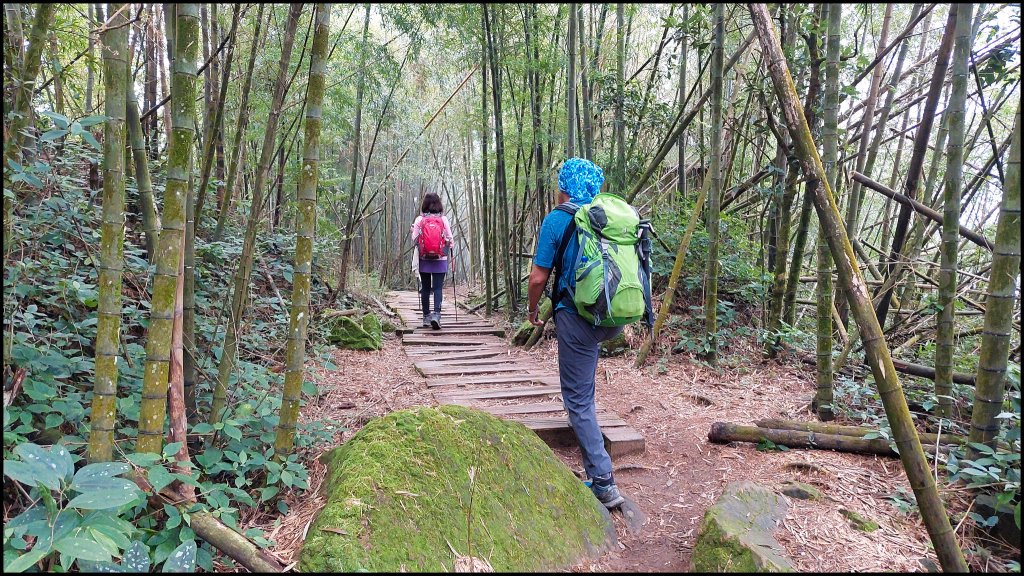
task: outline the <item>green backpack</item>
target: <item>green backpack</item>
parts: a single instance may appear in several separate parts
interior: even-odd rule
[[[571,270],[576,286],[569,289],[572,301],[579,315],[596,326],[621,326],[644,319],[649,328],[653,323],[650,283],[650,223],[640,218],[637,210],[616,194],[606,192],[597,195],[590,204],[579,206],[569,203],[560,205],[557,209],[570,213],[573,217],[562,241],[555,261],[560,268],[562,255],[570,237],[575,234],[579,242],[579,250]],[[557,294],[553,299],[556,303],[561,295]]]

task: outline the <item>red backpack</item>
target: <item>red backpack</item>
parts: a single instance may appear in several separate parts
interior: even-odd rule
[[[441,259],[444,255],[443,251],[444,239],[444,224],[440,215],[426,215],[422,218],[421,225],[421,233],[418,239],[419,257],[425,259]]]

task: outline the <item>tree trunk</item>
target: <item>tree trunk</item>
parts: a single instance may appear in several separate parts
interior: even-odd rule
[[[685,164],[686,131],[682,130],[676,139],[677,155],[677,163],[676,170],[677,174],[676,197],[676,203],[680,204],[685,200],[687,182]],[[687,60],[687,38],[684,33],[680,40],[680,52],[678,98],[680,111],[685,107]],[[684,4],[682,19],[685,24],[689,18],[689,4]]]
[[[223,202],[218,208],[218,215],[216,227],[213,237],[213,241],[218,241],[222,238],[227,219],[230,212],[241,169],[241,159],[244,148],[243,138],[248,124],[249,116],[249,96],[252,83],[254,67],[260,42],[264,8],[265,4],[260,3],[256,17],[256,26],[251,46],[247,68],[241,91],[236,129],[228,167],[226,186]]]
[[[719,220],[721,193],[722,97],[724,35],[724,6],[720,3],[716,3],[714,9],[714,37],[711,68],[712,115],[710,173],[707,177],[711,179],[707,216],[708,252],[707,258],[704,291],[705,336],[706,341],[704,357],[713,367],[717,362],[717,290],[718,276]]]
[[[871,368],[909,482],[915,494],[922,519],[928,531],[943,570],[967,571],[967,565],[959,547],[916,431],[878,319],[875,315],[848,236],[839,217],[839,211],[798,100],[781,47],[773,31],[767,8],[762,4],[747,4],[762,47],[776,94],[794,140],[796,152],[803,163],[807,174],[814,174],[821,183],[815,194],[815,205],[821,225],[826,232],[830,249],[839,269],[839,275],[864,342],[866,359]]]
[[[1020,271],[1021,239],[1020,200],[1021,108],[1018,103],[1014,124],[996,236],[996,242],[990,274],[973,412],[969,440],[993,446],[999,430],[997,415],[1001,412],[1006,389],[1006,375],[1017,280]],[[976,451],[972,451],[971,458],[977,458]]]
[[[218,368],[218,379],[214,388],[213,405],[210,417],[210,424],[219,422],[225,407],[226,391],[236,360],[239,330],[246,305],[246,299],[252,270],[256,236],[261,216],[266,183],[275,149],[275,139],[282,105],[287,86],[289,63],[299,16],[302,8],[302,4],[294,4],[290,6],[284,34],[281,56],[268,119],[265,130],[260,159],[255,182],[240,260],[235,272],[224,344]]]
[[[952,56],[952,91],[947,111],[950,131],[946,157],[947,161],[943,200],[944,204],[941,247],[941,265],[939,276],[938,303],[941,309],[937,317],[938,324],[935,355],[935,391],[938,402],[937,416],[951,419],[953,410],[952,381],[954,346],[954,304],[957,288],[957,267],[960,211],[964,154],[963,145],[965,134],[965,114],[967,87],[968,61],[972,44],[970,32],[973,5],[968,3],[957,6],[956,23],[956,38]]]
[[[160,453],[163,436],[176,289],[180,261],[182,256],[188,189],[188,175],[191,164],[192,144],[195,133],[195,102],[199,29],[198,6],[194,4],[178,4],[177,9],[177,52],[174,62],[172,94],[175,100],[172,137],[168,147],[167,181],[164,199],[163,220],[158,249],[149,327],[147,331],[146,356],[136,451]]]
[[[566,118],[567,132],[567,138],[565,148],[565,158],[571,158],[575,156],[576,99],[576,70],[577,34],[578,5],[574,3],[569,3],[568,26],[566,45],[568,55],[567,70],[567,114]]]
[[[94,393],[91,411],[88,462],[110,461],[113,456],[118,374],[117,366],[122,308],[121,296],[125,226],[124,137],[128,81],[127,10],[119,10],[123,5],[110,3],[109,10],[114,16],[110,27],[103,32],[102,43],[105,114],[103,177],[103,192],[100,258],[97,283],[98,295]]]
[[[495,285],[495,276],[493,272],[492,235],[491,231],[492,227],[488,189],[488,145],[490,137],[490,126],[488,112],[488,84],[487,71],[488,67],[487,34],[487,10],[486,3],[481,3],[481,54],[482,122],[481,135],[482,175],[481,198],[485,295],[485,316],[490,317],[492,313],[492,295],[496,292]]]
[[[296,245],[291,308],[286,356],[287,362],[279,422],[274,443],[276,457],[282,459],[291,453],[299,410],[304,369],[305,345],[309,316],[310,278],[316,219],[316,202],[319,171],[320,139],[331,4],[317,4],[316,23],[310,60],[310,68],[306,100],[306,122],[304,138],[303,167],[299,175],[297,193],[298,207],[296,225]]]

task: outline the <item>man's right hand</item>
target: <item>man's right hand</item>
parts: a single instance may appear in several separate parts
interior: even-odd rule
[[[531,324],[539,327],[544,325],[544,322],[539,320],[538,316],[539,314],[539,307],[530,311],[528,318]]]

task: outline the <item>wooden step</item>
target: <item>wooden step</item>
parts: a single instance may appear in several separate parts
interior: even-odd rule
[[[421,368],[417,366],[416,370],[426,377],[435,376],[450,376],[463,375],[467,376],[483,374],[506,373],[514,372],[517,373],[524,373],[529,371],[527,367],[513,363],[505,364],[494,364],[482,366],[439,366]]]
[[[442,378],[431,377],[427,379],[427,388],[435,388],[444,386],[467,387],[473,387],[481,385],[500,384],[535,383],[541,384],[559,386],[559,376],[543,373],[520,373],[482,376],[466,376]]]
[[[561,394],[560,386],[554,385],[546,385],[544,386],[534,386],[518,388],[508,388],[484,390],[461,390],[437,394],[435,394],[435,398],[440,404],[457,403],[456,400],[461,401],[473,399],[494,398],[515,398],[527,396],[540,396]]]
[[[404,345],[426,345],[449,346],[464,346],[497,345],[504,344],[504,340],[492,336],[482,335],[449,334],[439,333],[435,335],[420,333],[412,333],[414,334],[403,335],[402,340]]]

